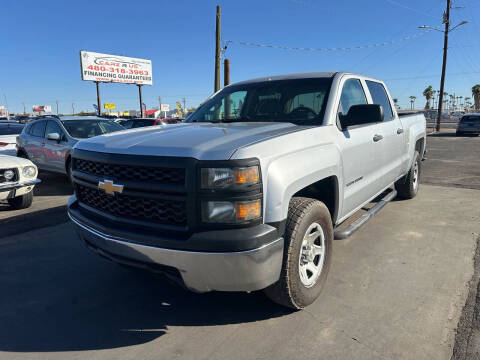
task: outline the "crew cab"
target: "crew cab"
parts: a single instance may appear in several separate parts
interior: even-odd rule
[[[194,292],[263,290],[273,301],[291,308],[300,309],[312,303],[322,291],[332,259],[332,240],[349,236],[394,196],[411,199],[418,193],[421,162],[425,150],[426,124],[423,113],[399,117],[383,82],[366,76],[340,72],[326,72],[274,76],[235,83],[224,88],[206,100],[184,123],[161,127],[138,128],[79,141],[72,150],[72,172],[75,192],[68,202],[68,215],[76,225],[80,238],[91,250],[118,263],[162,272],[176,278]],[[383,197],[371,211],[341,230],[337,228],[366,204],[379,196]]]

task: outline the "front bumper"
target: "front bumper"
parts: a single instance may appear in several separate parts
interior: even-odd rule
[[[0,200],[12,198],[23,195],[31,191],[35,185],[42,181],[39,179],[29,181],[21,182],[15,181],[17,182],[12,182],[0,184]]]
[[[69,210],[69,217],[77,227],[78,234],[88,247],[101,255],[119,263],[150,269],[156,271],[162,271],[172,274],[169,270],[174,269],[188,289],[198,292],[219,291],[251,291],[263,289],[276,282],[279,278],[282,264],[284,240],[280,237],[257,248],[243,251],[219,252],[211,252],[180,250],[164,248],[135,243],[130,239],[116,237],[102,232],[86,224]],[[236,232],[243,230],[239,228]]]

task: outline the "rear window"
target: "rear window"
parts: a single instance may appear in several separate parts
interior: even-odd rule
[[[96,136],[117,131],[124,130],[124,127],[111,120],[84,119],[86,120],[63,120],[62,123],[67,131],[72,137],[82,139],[86,138],[90,138]]]
[[[23,129],[23,126],[13,125],[10,125],[6,126],[0,126],[0,135],[17,135],[21,133]]]
[[[480,122],[480,116],[465,116],[460,120],[463,122],[476,122],[476,123]]]
[[[155,122],[155,119],[150,120],[148,119],[143,120],[143,119],[141,120],[133,120],[131,128],[136,128],[140,127],[153,126]]]

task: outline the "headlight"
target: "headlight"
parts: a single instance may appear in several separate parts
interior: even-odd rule
[[[252,166],[248,167],[226,168],[201,168],[201,187],[204,189],[217,189],[243,187],[256,184],[260,182],[259,167],[257,166]]]
[[[27,166],[23,168],[23,176],[28,178],[32,178],[36,176],[37,172],[35,167],[33,166]]]
[[[257,200],[243,201],[206,201],[202,202],[202,221],[210,223],[227,223],[231,224],[244,222],[257,219],[261,217],[262,209],[262,201],[258,199]]]
[[[12,180],[15,176],[15,172],[12,170],[6,170],[3,174],[4,178],[8,181]]]

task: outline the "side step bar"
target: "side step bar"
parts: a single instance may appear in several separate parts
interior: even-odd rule
[[[355,232],[369,220],[377,213],[389,202],[394,199],[397,195],[397,191],[393,188],[392,191],[387,194],[374,206],[359,218],[350,224],[346,229],[339,231],[334,231],[334,240],[343,240],[351,236]]]

